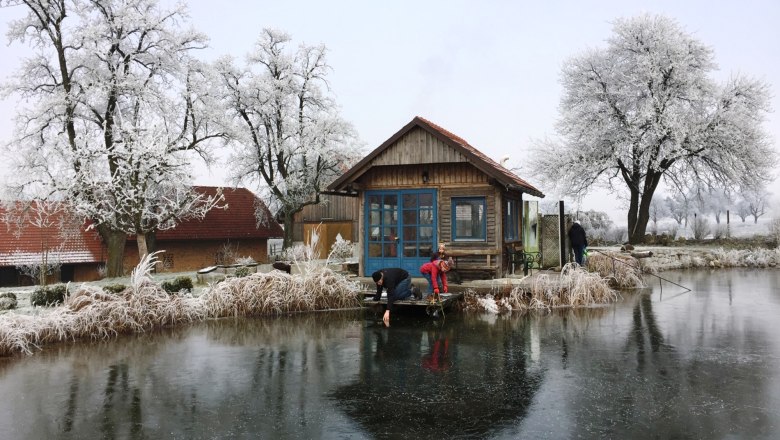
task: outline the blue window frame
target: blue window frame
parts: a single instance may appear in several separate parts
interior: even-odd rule
[[[518,200],[510,199],[505,199],[504,224],[504,239],[507,241],[517,241],[520,237],[520,210],[519,212],[520,203]]]
[[[485,197],[454,197],[451,199],[452,213],[452,241],[486,241],[487,237],[487,209]]]

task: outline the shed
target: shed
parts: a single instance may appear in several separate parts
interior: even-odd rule
[[[537,188],[488,157],[462,138],[418,115],[328,187],[329,193],[356,197],[359,208],[358,235],[361,241],[360,271],[365,277],[382,267],[401,267],[418,276],[420,266],[427,261],[441,242],[445,244],[449,254],[458,257],[458,271],[467,270],[498,276],[507,270],[507,248],[522,246],[523,194],[545,197]]]

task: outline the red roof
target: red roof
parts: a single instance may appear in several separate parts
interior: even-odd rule
[[[60,210],[54,210],[46,218],[44,222],[37,222],[37,226],[30,221],[4,221],[0,226],[0,266],[15,266],[23,264],[40,264],[45,253],[49,262],[65,264],[99,262],[104,260],[102,241],[95,230],[86,231],[87,223],[76,225],[69,223],[67,215]],[[5,207],[0,206],[0,217],[4,219],[9,212]],[[62,232],[71,227],[71,233]],[[23,208],[20,202],[15,208]],[[37,204],[33,203],[31,209],[36,208]]]
[[[67,216],[61,212],[52,213],[43,226],[35,226],[29,222],[9,222],[5,219],[6,209],[0,205],[0,266],[40,263],[44,252],[48,252],[49,259],[63,264],[101,262],[105,260],[106,254],[99,235],[94,229],[87,231],[88,222],[72,227],[73,234],[63,234],[59,225],[67,220]],[[283,229],[273,218],[268,209],[253,193],[244,188],[224,188],[223,192],[225,209],[213,209],[207,213],[203,220],[187,220],[173,229],[157,232],[157,241],[174,240],[264,238],[283,237]],[[255,209],[261,209],[266,212],[268,220],[267,224],[258,226],[255,217]],[[209,195],[215,195],[218,187],[193,187],[197,191]],[[128,236],[129,240],[135,241],[135,236]]]
[[[283,230],[270,213],[266,205],[251,192],[245,188],[223,188],[223,192],[225,209],[211,209],[202,220],[186,220],[172,229],[157,232],[156,241],[198,239],[229,239],[252,238],[277,238],[283,236]],[[216,194],[218,187],[195,186],[195,190],[206,195],[212,196]],[[255,214],[256,207],[265,211],[268,222],[258,226]],[[135,236],[127,237],[134,240]]]
[[[369,163],[402,136],[416,127],[420,127],[436,136],[445,143],[463,153],[473,165],[489,176],[494,178],[501,183],[539,197],[544,197],[543,193],[526,181],[494,161],[460,137],[436,124],[424,118],[417,116],[413,120],[369,154],[329,186],[329,190],[338,190],[345,186],[359,177],[358,172],[366,170]]]

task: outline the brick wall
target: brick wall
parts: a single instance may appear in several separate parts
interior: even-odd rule
[[[256,261],[262,263],[268,262],[267,249],[267,239],[224,240],[199,240],[165,241],[157,243],[157,250],[165,250],[157,256],[162,264],[158,271],[163,272],[176,272],[197,270],[217,264],[218,255],[223,254],[226,249],[235,257],[251,257]],[[125,271],[128,275],[139,262],[137,245],[135,241],[128,241],[125,249],[124,262]],[[232,264],[234,261],[224,261],[223,264]],[[227,260],[233,260],[229,256]]]

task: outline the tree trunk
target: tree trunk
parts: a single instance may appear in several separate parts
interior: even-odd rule
[[[149,252],[147,246],[146,233],[137,233],[136,236],[137,245],[138,249],[139,261],[143,260],[147,256]]]
[[[103,240],[107,247],[106,276],[109,278],[119,277],[124,275],[123,261],[125,245],[127,237],[125,232],[112,230],[104,224],[97,227],[98,232]]]
[[[293,214],[289,214],[285,213],[283,219],[284,234],[283,245],[283,249],[287,249],[291,247],[293,243]]]

